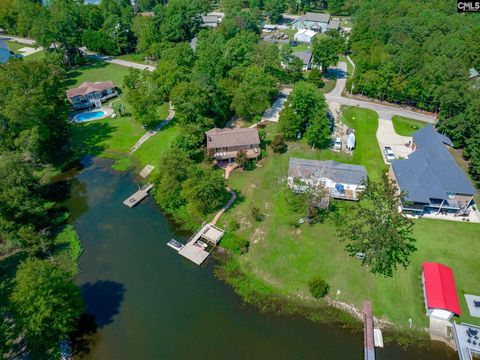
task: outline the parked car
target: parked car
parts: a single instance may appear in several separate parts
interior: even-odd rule
[[[388,146],[385,146],[384,149],[384,153],[387,161],[390,162],[395,159],[395,154],[393,152],[392,148]]]
[[[335,151],[340,151],[342,147],[342,142],[340,138],[338,137],[337,137],[334,142],[333,149]]]

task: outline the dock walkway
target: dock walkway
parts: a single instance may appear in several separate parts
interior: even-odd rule
[[[153,184],[148,184],[141,188],[136,192],[124,201],[123,200],[123,204],[131,208],[135,206],[145,198],[148,196],[148,192],[153,188]]]

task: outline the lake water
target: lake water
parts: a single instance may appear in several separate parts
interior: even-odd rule
[[[172,238],[183,241],[187,238],[177,233],[155,205],[151,197],[133,209],[122,205],[122,201],[138,189],[130,174],[115,174],[107,161],[93,161],[71,181],[71,195],[66,204],[72,215],[72,220],[81,238],[84,249],[80,262],[81,271],[76,280],[83,293],[89,313],[93,314],[99,329],[89,337],[90,345],[85,347],[78,359],[142,359],[351,359],[363,359],[363,335],[329,327],[300,318],[262,314],[249,306],[245,306],[229,287],[214,277],[212,260],[200,268],[180,256],[165,244]],[[401,360],[406,359],[456,359],[456,355],[441,346],[424,353],[414,350],[404,351],[393,344],[377,352],[377,359]]]

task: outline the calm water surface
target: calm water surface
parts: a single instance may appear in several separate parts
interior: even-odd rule
[[[243,305],[233,291],[214,277],[212,262],[198,268],[165,245],[172,237],[184,242],[185,237],[175,231],[150,198],[131,210],[121,202],[138,188],[129,174],[117,174],[110,170],[110,165],[103,161],[95,161],[72,180],[71,198],[66,202],[85,249],[80,260],[81,271],[76,281],[82,290],[88,310],[95,318],[98,328],[81,359],[236,359],[363,359],[363,336],[332,328],[303,319],[259,313],[254,308]],[[448,353],[443,346],[423,353],[414,350],[404,351],[394,345],[377,352],[377,359],[456,359],[455,354]]]

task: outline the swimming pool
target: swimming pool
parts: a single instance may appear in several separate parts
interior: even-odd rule
[[[80,113],[74,117],[74,120],[78,122],[82,122],[96,120],[105,117],[106,113],[103,111],[93,111],[91,112]]]

